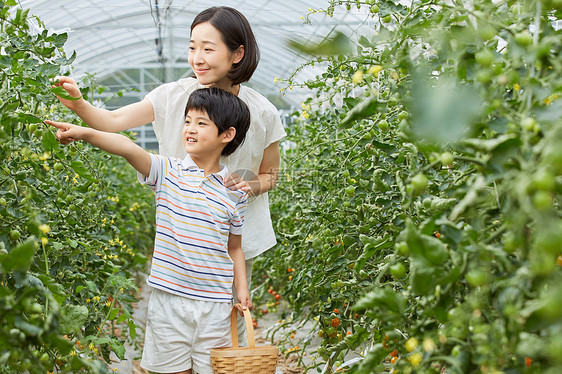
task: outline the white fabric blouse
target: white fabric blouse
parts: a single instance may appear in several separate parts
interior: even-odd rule
[[[248,179],[258,174],[264,151],[271,144],[283,138],[286,134],[275,106],[264,97],[251,88],[241,85],[238,97],[244,101],[250,109],[251,123],[244,142],[232,155],[221,158],[221,163],[225,165],[233,175],[237,173]],[[146,96],[153,105],[155,119],[153,123],[153,127],[159,144],[159,154],[170,157],[184,158],[186,154],[181,137],[181,132],[184,125],[184,117],[185,107],[190,94],[195,90],[204,86],[199,84],[195,78],[186,78],[178,81],[164,84],[156,88]],[[242,247],[246,259],[251,259],[262,253],[276,244],[276,240],[272,225],[269,207],[268,194],[264,193],[256,197],[250,198],[247,207],[242,237]]]

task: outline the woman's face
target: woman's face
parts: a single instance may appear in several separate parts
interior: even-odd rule
[[[213,26],[209,22],[205,22],[198,25],[193,28],[189,44],[188,62],[193,69],[199,83],[206,86],[214,86],[232,91],[231,81],[227,76],[233,65],[241,60],[243,56],[243,47],[233,53],[229,51],[228,47],[224,42],[220,31]]]

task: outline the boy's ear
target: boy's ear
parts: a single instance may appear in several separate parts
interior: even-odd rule
[[[242,45],[240,45],[237,50],[233,53],[233,63],[239,63],[243,58],[245,53],[244,46]]]
[[[236,129],[233,127],[229,127],[228,129],[221,134],[222,140],[222,142],[226,144],[227,143],[231,142],[234,138],[236,134]]]

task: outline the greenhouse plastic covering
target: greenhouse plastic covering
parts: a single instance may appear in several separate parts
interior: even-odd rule
[[[279,107],[291,108],[300,105],[306,92],[296,89],[279,94],[283,84],[275,83],[277,77],[286,78],[308,58],[289,47],[287,41],[291,39],[319,41],[337,31],[356,38],[369,21],[368,15],[363,12],[346,12],[342,8],[330,18],[323,14],[309,11],[328,7],[328,1],[301,1],[297,0],[275,1],[270,0],[254,1],[223,1],[219,2],[174,0],[132,0],[110,1],[78,0],[20,0],[19,5],[42,20],[49,32],[68,32],[69,38],[64,48],[70,53],[75,49],[77,56],[70,74],[78,79],[87,73],[95,75],[96,79],[114,91],[135,89],[130,101],[136,101],[162,82],[173,81],[192,74],[187,59],[190,24],[199,12],[211,6],[223,5],[236,8],[248,18],[261,49],[261,61],[249,84],[270,99]],[[299,82],[311,77],[316,72],[304,69],[299,75]],[[310,23],[303,22],[308,16]],[[124,101],[116,106],[128,103]]]

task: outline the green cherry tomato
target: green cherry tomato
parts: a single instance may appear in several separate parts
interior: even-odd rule
[[[15,241],[19,240],[21,236],[18,230],[12,229],[10,232],[10,239],[14,241]]]
[[[371,13],[375,14],[379,12],[379,10],[380,10],[378,5],[376,4],[375,4],[371,6],[370,11]]]
[[[387,131],[389,129],[389,125],[388,121],[383,119],[384,120],[379,121],[377,125],[378,125],[378,128],[382,131]]]
[[[350,173],[349,170],[344,170],[342,173],[342,177],[345,178],[346,178],[350,177]]]
[[[532,36],[531,36],[529,31],[528,30],[524,30],[524,31],[517,33],[514,38],[516,43],[520,45],[525,47],[531,45],[532,43]]]
[[[476,62],[482,66],[487,67],[491,65],[494,59],[494,55],[490,50],[486,48],[476,53],[475,58]]]
[[[530,117],[526,117],[521,121],[521,125],[525,130],[529,131],[533,131],[535,127],[536,121],[535,119]]]
[[[479,27],[478,28],[478,32],[480,36],[483,40],[489,40],[495,37],[496,35],[496,30],[491,26],[487,25],[483,25]]]
[[[489,70],[479,70],[476,74],[476,80],[481,83],[483,84],[487,84],[488,83],[492,80],[492,76]]]
[[[0,197],[0,205],[5,206],[7,205],[7,203],[6,199],[2,197],[1,199]]]
[[[399,279],[403,278],[406,274],[406,268],[404,264],[400,262],[390,266],[390,272],[393,277],[397,279]]]
[[[395,248],[400,255],[407,256],[409,253],[409,248],[406,242],[398,242],[397,244],[396,242]]]
[[[484,270],[480,269],[472,269],[466,273],[465,278],[470,285],[474,287],[478,287],[484,285],[488,282],[488,275]]]
[[[452,349],[451,354],[454,357],[458,357],[462,350],[462,346],[458,345],[457,345]]]
[[[398,114],[398,118],[401,120],[405,120],[409,118],[409,113],[406,111],[402,111]]]
[[[532,179],[533,186],[539,190],[548,191],[552,191],[556,184],[555,177],[549,172],[543,169],[536,172]]]
[[[354,186],[348,186],[345,190],[346,194],[349,196],[353,196],[355,193],[356,187]]]
[[[40,361],[44,364],[48,363],[50,361],[50,357],[49,357],[48,353],[44,352],[46,353],[41,354],[40,359]]]
[[[422,175],[421,173],[414,176],[411,181],[413,187],[415,192],[420,192],[424,191],[427,186],[428,182],[427,178],[423,173]]]
[[[59,162],[56,162],[53,167],[55,171],[62,171],[64,168],[63,164]]]
[[[443,165],[450,165],[452,164],[454,159],[453,155],[449,152],[445,152],[440,155],[440,160]]]
[[[535,193],[535,194],[532,199],[533,204],[537,210],[542,211],[548,211],[552,206],[553,201],[552,200],[550,193],[545,191],[540,190]]]

